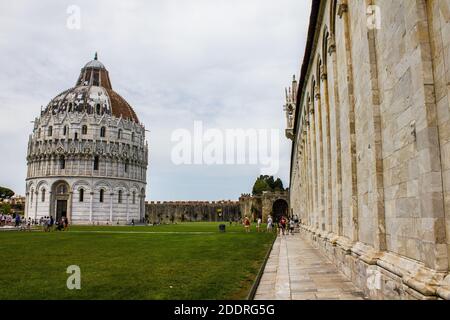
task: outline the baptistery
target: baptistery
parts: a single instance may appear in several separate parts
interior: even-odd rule
[[[29,138],[27,158],[26,199],[26,216],[37,221],[42,217],[52,216],[57,221],[65,217],[73,224],[125,224],[144,220],[145,208],[146,173],[148,162],[148,144],[145,138],[145,128],[128,102],[113,90],[108,71],[96,57],[82,68],[75,86],[58,95],[43,109],[34,121],[33,131]]]

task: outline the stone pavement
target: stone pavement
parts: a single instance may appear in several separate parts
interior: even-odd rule
[[[314,248],[307,240],[303,239],[298,232],[293,235],[279,236],[275,242],[255,296],[255,300],[361,300],[365,298],[363,293],[356,288],[349,279],[348,279],[341,273],[337,269],[319,250]]]

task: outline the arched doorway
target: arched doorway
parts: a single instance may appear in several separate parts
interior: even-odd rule
[[[65,217],[69,218],[70,204],[70,187],[66,181],[58,181],[53,184],[52,189],[51,214],[57,222],[60,218]]]
[[[285,200],[281,199],[278,199],[273,203],[272,210],[274,221],[277,222],[281,217],[282,216],[288,216],[288,204]]]

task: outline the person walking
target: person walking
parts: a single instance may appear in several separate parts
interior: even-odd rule
[[[64,225],[64,231],[67,231],[69,226],[68,218],[66,217],[65,216],[63,221]]]
[[[50,216],[49,223],[49,231],[51,231],[55,221],[54,220],[53,216]]]
[[[17,214],[15,218],[15,227],[19,227],[21,223],[20,215]]]
[[[272,232],[273,230],[273,220],[271,216],[272,215],[269,215],[267,221],[267,230],[268,232]]]
[[[284,237],[286,230],[286,226],[287,222],[285,217],[283,216],[282,216],[279,223],[280,227],[280,235],[283,235]]]
[[[289,222],[290,232],[291,235],[295,234],[294,233],[295,228],[296,224],[296,223],[294,219],[295,218],[291,218]]]
[[[260,229],[262,220],[259,216],[257,220],[257,224],[256,226],[257,232],[258,232],[262,231]]]
[[[44,228],[44,232],[48,232],[48,226],[49,222],[47,218],[47,216],[45,216],[44,218],[43,216],[42,223]]]
[[[246,232],[250,232],[250,221],[246,215],[243,222],[244,226]]]

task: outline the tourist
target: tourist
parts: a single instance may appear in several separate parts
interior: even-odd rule
[[[21,223],[21,220],[20,215],[16,215],[15,220],[15,227],[19,227]]]
[[[132,226],[136,225],[135,224],[134,220],[133,218],[131,222]]]
[[[285,235],[286,225],[287,222],[284,216],[282,216],[279,222],[280,234],[281,235]]]
[[[30,217],[29,217],[27,221],[27,230],[30,231],[31,231],[31,227],[32,221]]]
[[[42,223],[44,228],[44,232],[48,232],[49,231],[48,229],[49,219],[48,221],[47,216],[46,216],[42,218]]]
[[[55,222],[56,228],[57,231],[61,231],[63,228],[63,219],[62,217],[58,220],[60,221]]]
[[[271,216],[269,214],[267,221],[267,230],[268,232],[272,232],[273,230],[273,220]]]
[[[260,232],[260,230],[262,219],[258,217],[257,221],[257,225],[256,226],[257,232]]]
[[[246,215],[243,222],[244,226],[246,232],[250,232],[250,221]]]
[[[51,231],[55,221],[53,217],[54,216],[50,216],[49,223],[49,231]]]
[[[296,224],[295,220],[292,218],[291,220],[290,218],[289,224],[290,230],[290,234],[293,235],[294,233],[294,231]]]
[[[66,218],[65,216],[63,221],[64,227],[64,231],[67,231],[68,229],[69,224],[67,216]]]

